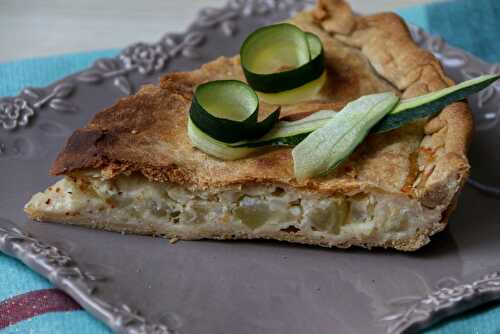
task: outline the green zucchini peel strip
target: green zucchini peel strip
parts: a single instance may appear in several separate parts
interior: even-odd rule
[[[485,75],[465,81],[461,83],[435,92],[409,99],[402,100],[395,109],[377,124],[372,131],[376,133],[386,132],[403,126],[417,119],[433,116],[442,111],[443,108],[453,103],[464,99],[469,96],[482,90],[500,78],[500,75]]]

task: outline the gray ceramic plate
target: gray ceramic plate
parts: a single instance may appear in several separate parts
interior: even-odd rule
[[[299,246],[274,242],[178,242],[173,246],[163,239],[115,234],[62,225],[33,223],[27,220],[21,208],[31,195],[55,181],[47,176],[50,164],[72,130],[85,124],[95,112],[110,105],[118,98],[133,92],[143,83],[154,82],[166,71],[192,69],[217,56],[235,54],[244,36],[256,27],[287,17],[305,5],[299,0],[268,1],[254,0],[235,0],[223,9],[203,10],[186,34],[169,34],[156,44],[137,43],[126,49],[116,58],[99,60],[88,70],[75,74],[44,88],[26,88],[18,97],[0,99],[0,250],[19,259],[71,295],[86,309],[119,333],[395,333],[416,330],[448,315],[500,296],[500,207],[498,199],[485,193],[496,194],[500,176],[494,169],[500,165],[500,154],[492,155],[491,144],[500,139],[497,124],[499,119],[500,83],[470,99],[477,125],[477,131],[471,154],[475,187],[467,186],[447,230],[434,237],[430,245],[413,254],[355,249],[345,251]],[[500,67],[489,65],[412,27],[415,40],[439,57],[452,77],[459,80],[482,73],[500,72]]]

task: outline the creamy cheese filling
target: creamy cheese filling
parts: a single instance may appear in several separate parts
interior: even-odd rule
[[[177,233],[181,237],[189,235],[193,238],[196,231],[240,232],[257,236],[274,235],[279,232],[304,234],[308,236],[338,241],[350,238],[371,239],[381,242],[390,239],[401,239],[413,236],[416,230],[427,224],[440,220],[440,210],[424,208],[418,201],[397,194],[375,193],[350,197],[334,197],[278,185],[258,185],[234,187],[209,191],[190,190],[177,185],[151,182],[141,176],[121,176],[108,180],[103,179],[96,173],[87,173],[79,177],[65,177],[43,193],[36,194],[26,206],[28,212],[42,212],[42,216],[67,220],[85,218],[91,223],[102,223],[150,227],[159,234],[165,232],[171,235]]]

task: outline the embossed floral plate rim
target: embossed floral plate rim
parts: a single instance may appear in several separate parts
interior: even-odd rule
[[[17,97],[0,98],[0,131],[23,131],[32,121],[35,115],[48,111],[66,113],[78,112],[79,107],[68,100],[82,84],[98,84],[111,81],[115,89],[123,95],[131,95],[142,81],[138,77],[163,72],[169,62],[177,58],[196,59],[207,38],[206,29],[219,30],[228,38],[237,33],[239,20],[243,17],[263,16],[273,11],[288,13],[302,9],[304,2],[297,0],[271,1],[248,0],[244,1],[232,1],[223,9],[205,9],[187,32],[182,34],[168,34],[155,44],[137,43],[125,49],[115,58],[98,59],[91,68],[70,76],[45,88],[26,88]],[[92,294],[99,283],[99,277],[80,269],[76,261],[54,246],[43,243],[17,228],[0,227],[0,251],[18,259],[50,280],[55,285],[68,293],[86,309],[118,332],[129,333],[168,333],[173,331],[167,325],[152,322],[128,305],[112,305]],[[393,313],[381,318],[387,333],[402,333],[424,327],[443,317],[487,301],[500,298],[500,273],[493,272],[470,282],[447,281],[428,294],[407,302],[410,306],[402,312]],[[481,74],[500,72],[500,65],[490,65],[479,62],[460,50],[450,47],[439,38],[429,36],[418,28],[411,27],[412,34],[417,43],[433,52],[457,78],[467,78]],[[499,119],[498,111],[489,111],[476,116],[479,132],[495,128]],[[473,101],[481,108],[492,102],[500,90],[500,84],[497,83],[479,94]],[[22,158],[23,151],[14,143],[0,143],[0,159]],[[499,189],[472,179],[472,184],[484,191],[495,193]]]

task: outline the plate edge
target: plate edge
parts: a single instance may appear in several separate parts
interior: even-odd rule
[[[0,114],[6,107],[15,108],[19,111],[6,128],[4,120],[0,118],[0,131],[14,130],[28,125],[32,116],[41,108],[50,108],[61,111],[73,108],[63,100],[72,94],[79,83],[98,83],[104,78],[108,80],[113,79],[114,86],[126,95],[132,94],[133,90],[127,75],[134,72],[145,74],[163,69],[169,59],[179,56],[188,58],[196,56],[195,48],[203,43],[203,32],[197,29],[218,27],[228,37],[235,33],[235,22],[240,16],[259,15],[274,9],[296,11],[315,1],[287,0],[266,1],[262,0],[230,0],[225,7],[218,9],[210,8],[201,10],[194,22],[186,32],[178,34],[168,34],[156,43],[136,43],[122,50],[117,57],[97,59],[91,67],[77,74],[70,75],[46,87],[34,89],[27,87],[17,96],[0,98]],[[57,248],[37,240],[17,228],[0,228],[0,251],[20,260],[32,269],[46,277],[56,286],[70,295],[88,311],[116,331],[122,333],[173,333],[174,331],[163,324],[149,322],[146,318],[126,304],[111,305],[95,295],[95,283],[98,279],[90,273],[82,271],[72,259]],[[494,272],[474,281],[437,289],[429,294],[418,299],[405,310],[387,315],[380,319],[385,325],[387,334],[407,333],[422,329],[450,315],[464,311],[480,304],[500,298],[500,272]],[[464,67],[471,60],[483,65],[480,74],[485,74],[500,67],[500,65],[490,65],[462,51],[449,46],[440,37],[430,36],[419,28],[409,25],[412,36],[419,45],[431,51],[445,66]],[[482,101],[479,95],[479,105],[488,103],[493,94],[485,94]],[[0,142],[0,157],[5,148]],[[145,58],[138,57],[141,53],[150,55]],[[114,66],[109,61],[115,62]]]

